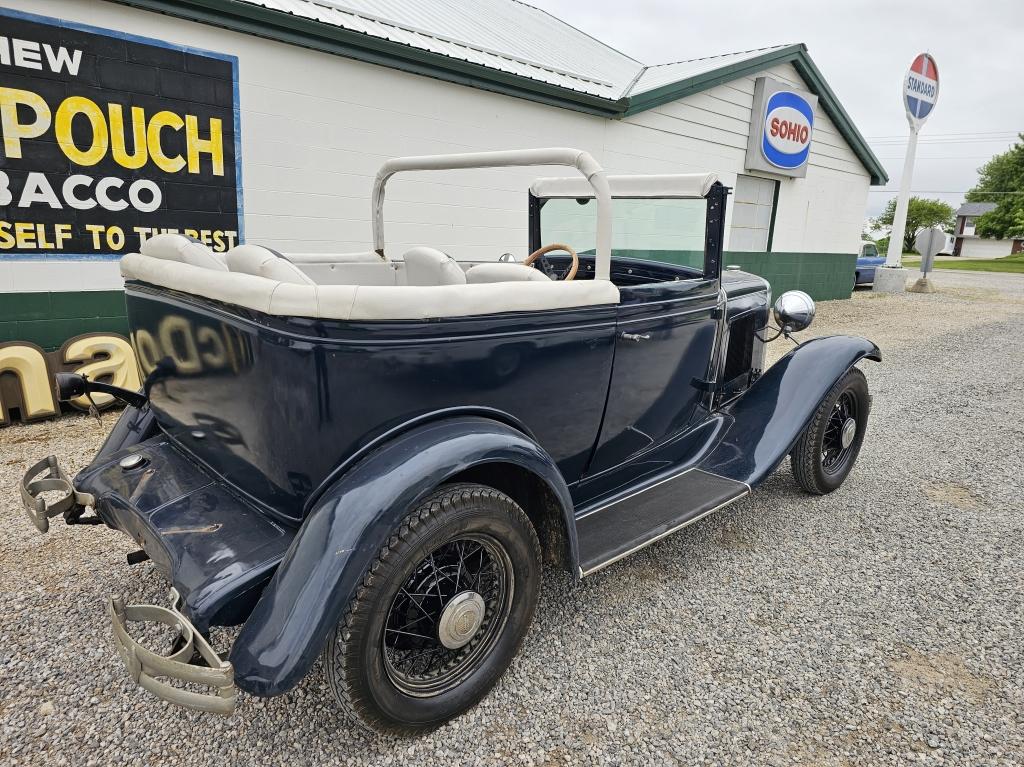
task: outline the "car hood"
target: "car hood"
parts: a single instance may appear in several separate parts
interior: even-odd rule
[[[722,286],[729,298],[737,297],[756,292],[766,292],[770,290],[769,282],[756,275],[738,270],[725,270],[722,274]]]

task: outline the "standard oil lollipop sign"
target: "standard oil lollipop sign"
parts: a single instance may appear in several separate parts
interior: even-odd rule
[[[222,253],[239,242],[241,204],[238,174],[237,59],[231,57],[0,8],[0,258],[110,258],[138,250],[141,242],[159,232],[184,232]]]
[[[937,101],[939,86],[939,79],[937,67],[935,61],[931,55],[922,53],[915,58],[905,77],[904,84],[904,103],[908,119],[913,127],[918,128],[922,125],[930,115]]]

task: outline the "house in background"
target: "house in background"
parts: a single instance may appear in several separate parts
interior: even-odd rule
[[[955,227],[953,255],[969,258],[998,258],[1024,252],[1024,238],[1002,239],[982,238],[975,233],[975,224],[978,217],[995,209],[997,204],[988,202],[966,202],[958,209]]]

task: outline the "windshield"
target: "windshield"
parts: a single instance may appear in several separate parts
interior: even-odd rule
[[[703,271],[707,202],[703,199],[619,199],[613,200],[612,232],[612,256],[635,258],[681,265]],[[595,251],[597,203],[592,199],[548,199],[541,209],[541,244],[562,243],[570,245],[579,253],[591,254]]]

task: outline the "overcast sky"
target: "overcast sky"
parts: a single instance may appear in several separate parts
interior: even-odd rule
[[[876,215],[899,186],[908,128],[900,97],[901,80],[915,55],[926,50],[935,57],[940,73],[940,100],[920,136],[912,189],[921,196],[938,197],[958,207],[963,193],[976,182],[976,169],[994,154],[1006,150],[1024,126],[1024,0],[888,0],[783,0],[764,2],[749,0],[640,0],[626,3],[603,0],[527,0],[645,64],[656,64],[772,45],[802,42],[838,97],[889,173],[888,193],[876,188],[869,194],[868,215]]]

